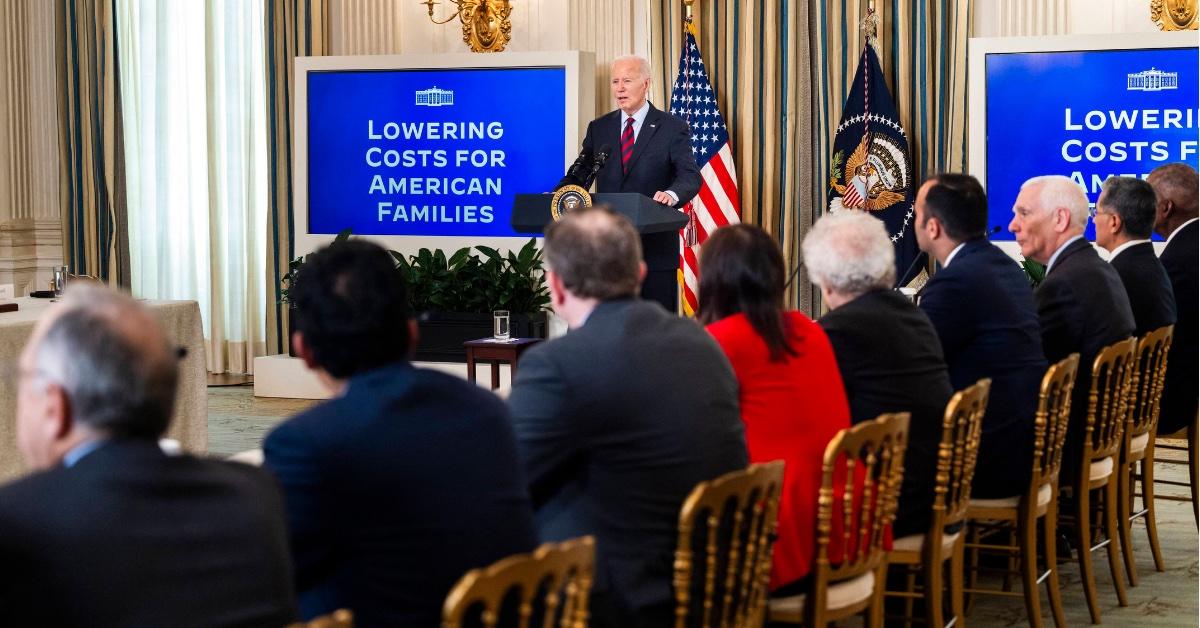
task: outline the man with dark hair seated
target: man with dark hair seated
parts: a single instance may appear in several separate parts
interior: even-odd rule
[[[301,615],[307,619],[342,607],[353,610],[357,626],[436,626],[445,594],[466,571],[535,547],[532,512],[506,407],[496,396],[460,378],[412,366],[408,361],[418,330],[410,315],[405,281],[386,250],[361,239],[334,244],[309,256],[294,284],[293,343],[299,355],[333,394],[333,398],[279,425],[264,443],[265,466],[277,476],[284,490]]]
[[[1032,289],[1018,264],[986,238],[988,210],[985,193],[976,178],[961,174],[939,174],[923,184],[918,192],[915,207],[915,232],[919,246],[941,265],[922,290],[917,304],[933,323],[942,347],[953,389],[959,391],[986,377],[992,380],[971,494],[978,498],[1007,498],[1026,490],[1031,470],[1034,421],[1041,381],[1047,367],[1041,340],[1041,333]]]
[[[294,618],[294,606],[281,499],[269,475],[251,466],[165,454],[157,442],[168,426],[174,405],[178,375],[177,355],[152,313],[129,297],[99,286],[72,285],[62,303],[44,313],[20,358],[17,375],[17,439],[24,460],[36,473],[0,489],[0,622],[5,626],[184,627],[282,626]]]

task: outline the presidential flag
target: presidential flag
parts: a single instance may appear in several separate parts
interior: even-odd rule
[[[689,223],[680,233],[680,281],[682,294],[681,303],[685,315],[693,316],[698,306],[698,255],[700,247],[709,234],[719,227],[740,222],[740,208],[735,169],[727,128],[717,106],[717,101],[698,50],[694,26],[688,18],[685,22],[684,43],[679,62],[679,73],[672,92],[670,106],[670,113],[688,122],[691,132],[691,147],[702,175],[702,183],[697,196],[684,206],[684,210],[689,216]]]
[[[913,226],[915,190],[910,163],[907,138],[886,83],[873,47],[866,45],[837,128],[829,172],[829,210],[833,212],[849,209],[866,211],[883,221],[895,250],[898,285],[906,285],[921,269],[914,263],[919,253]]]

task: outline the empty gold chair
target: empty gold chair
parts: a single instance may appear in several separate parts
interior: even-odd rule
[[[770,576],[773,545],[784,467],[783,460],[757,464],[698,484],[683,503],[678,524],[679,535],[675,557],[673,585],[676,602],[676,626],[681,628],[690,624],[723,627],[741,627],[761,625]],[[697,548],[696,536],[702,536],[703,544]],[[701,595],[700,600],[693,599],[693,594]],[[694,575],[703,577],[693,581]]]
[[[1128,606],[1118,546],[1120,534],[1117,520],[1119,510],[1117,466],[1125,425],[1132,374],[1135,369],[1134,358],[1136,339],[1129,338],[1110,345],[1101,350],[1093,362],[1082,454],[1074,483],[1070,488],[1075,502],[1074,524],[1076,533],[1076,547],[1084,591],[1093,623],[1101,622],[1091,552],[1105,547],[1119,606]],[[1093,507],[1100,519],[1106,538],[1094,545],[1092,523]],[[1096,505],[1092,503],[1092,491],[1102,491],[1102,501]]]
[[[1168,351],[1172,342],[1173,324],[1151,331],[1138,341],[1135,352],[1125,431],[1122,441],[1119,462],[1119,511],[1120,539],[1130,586],[1137,586],[1138,580],[1132,544],[1132,520],[1144,516],[1151,549],[1157,571],[1165,571],[1158,538],[1154,500],[1154,441],[1159,415],[1159,405],[1166,373]],[[1143,508],[1136,513],[1132,512],[1136,483],[1140,477]],[[1141,474],[1135,473],[1140,462]]]
[[[818,506],[815,560],[809,590],[803,595],[770,599],[769,616],[772,621],[824,626],[829,622],[865,612],[868,626],[882,626],[884,581],[886,566],[884,543],[888,528],[894,520],[903,473],[903,461],[907,443],[909,413],[883,414],[876,419],[840,431],[825,449]],[[840,553],[831,556],[831,549],[836,539]]]
[[[353,614],[350,610],[344,609],[339,609],[331,614],[315,618],[308,622],[301,622],[292,624],[287,628],[353,628]]]
[[[1188,468],[1188,483],[1164,479],[1154,479],[1158,485],[1185,487],[1190,489],[1190,498],[1164,494],[1159,494],[1156,498],[1174,501],[1192,501],[1194,520],[1200,528],[1200,495],[1197,490],[1200,485],[1200,439],[1197,434],[1200,427],[1200,412],[1194,412],[1187,427],[1175,435],[1158,434],[1155,447],[1156,451],[1176,451],[1185,453],[1185,461],[1165,456],[1156,458],[1154,462],[1174,465],[1185,464]],[[1169,438],[1185,439],[1186,443],[1182,446],[1167,443],[1162,440]]]
[[[978,550],[997,550],[1018,554],[1028,619],[1031,626],[1038,628],[1043,626],[1038,585],[1045,580],[1053,617],[1058,628],[1065,627],[1059,584],[1056,550],[1057,502],[1063,451],[1068,427],[1072,395],[1079,361],[1079,354],[1072,354],[1065,359],[1049,367],[1041,383],[1034,425],[1032,472],[1027,490],[1020,495],[1002,499],[970,499],[967,516],[971,524],[971,541],[965,544],[971,554],[971,565],[966,592],[971,594],[1022,595],[1004,590],[981,589],[977,587]],[[1015,546],[982,543],[980,533],[982,528],[1015,530]],[[1039,573],[1037,567],[1039,520],[1041,537],[1045,550],[1045,570]]]
[[[488,567],[471,570],[458,581],[447,596],[443,608],[443,628],[461,628],[465,618],[474,618],[478,611],[479,623],[486,628],[494,628],[500,619],[505,601],[516,595],[519,627],[529,627],[535,607],[542,611],[543,619],[534,625],[552,627],[557,617],[560,628],[586,628],[588,619],[588,600],[591,589],[595,556],[595,542],[593,537],[585,536],[560,543],[545,543],[532,553],[513,556],[501,560]],[[534,598],[540,592],[545,592],[540,604]]]
[[[954,395],[947,405],[943,420],[943,432],[939,447],[935,481],[933,509],[928,530],[923,534],[910,535],[896,540],[887,559],[888,565],[904,565],[909,570],[907,591],[901,592],[888,591],[885,595],[909,598],[905,605],[907,618],[912,618],[912,599],[924,598],[926,626],[938,627],[947,625],[943,618],[943,594],[945,562],[950,561],[948,580],[953,621],[960,626],[964,623],[963,610],[963,564],[965,532],[961,527],[967,517],[970,494],[982,429],[982,422],[988,401],[991,379],[983,379]],[[924,589],[920,595],[914,591],[915,573],[918,567],[923,577]],[[959,528],[947,535],[946,528],[955,526]]]

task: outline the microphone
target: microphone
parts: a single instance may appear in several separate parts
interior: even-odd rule
[[[1002,227],[999,225],[993,225],[990,229],[985,232],[985,237],[989,239],[994,235],[1002,231]]]
[[[577,158],[567,171],[565,177],[573,181],[577,184],[582,184],[587,174],[588,168],[591,163],[593,158],[592,153],[588,148],[584,148],[580,152]]]
[[[786,281],[784,286],[784,290],[788,289],[797,276],[800,270],[805,267],[802,259],[796,265],[789,275]]]
[[[927,262],[928,254],[922,251],[915,257],[913,261],[903,274],[897,278],[897,282],[894,288],[898,288],[908,283],[906,280],[909,278],[914,269]]]
[[[590,188],[596,177],[608,158],[611,152],[611,147],[608,143],[601,147],[592,160],[592,167],[590,172],[586,177],[581,184],[585,189]]]

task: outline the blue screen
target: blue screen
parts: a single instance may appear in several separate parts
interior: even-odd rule
[[[1165,163],[1184,162],[1196,167],[1200,124],[1197,48],[990,54],[986,58],[987,183],[991,224],[1003,227],[992,239],[1013,240],[1006,227],[1012,218],[1012,208],[1022,183],[1033,176],[1058,174],[1070,177],[1084,188],[1091,204],[1097,202],[1104,179],[1114,175],[1145,177],[1154,168]],[[1094,238],[1094,227],[1089,223],[1087,237]]]
[[[360,235],[480,236],[515,236],[510,220],[514,194],[550,191],[562,175],[565,146],[565,69],[555,68],[514,68],[309,72],[308,77],[308,227],[312,234],[336,234],[348,228]]]

